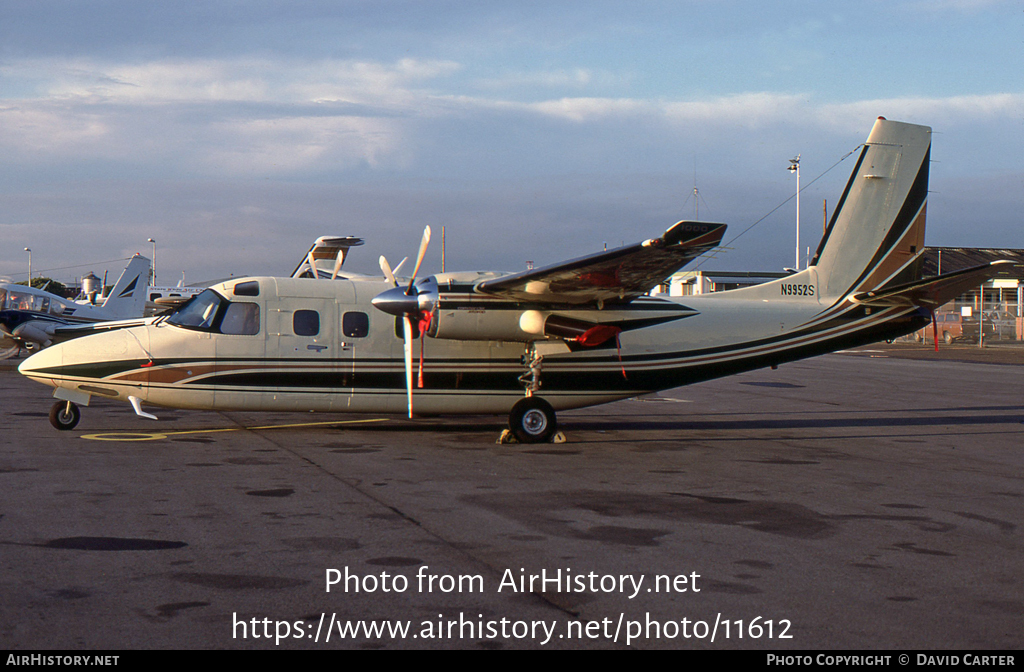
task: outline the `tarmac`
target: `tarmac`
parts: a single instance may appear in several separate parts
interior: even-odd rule
[[[50,390],[19,376],[8,361],[0,370],[0,649],[31,650],[432,648],[541,649],[975,650],[1018,649],[1024,629],[1024,557],[1020,526],[1024,511],[1024,348],[1009,344],[990,347],[884,343],[558,416],[566,444],[498,445],[504,418],[489,416],[424,418],[266,413],[223,413],[154,409],[158,422],[136,417],[128,405],[95,400],[73,432],[57,432],[49,424]]]

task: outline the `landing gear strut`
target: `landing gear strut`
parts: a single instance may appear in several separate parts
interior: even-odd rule
[[[541,386],[541,376],[543,356],[538,354],[536,348],[535,344],[531,342],[528,346],[522,358],[522,363],[527,367],[527,371],[519,377],[519,381],[524,387],[526,396],[531,397]]]
[[[52,407],[49,414],[49,419],[52,426],[59,430],[71,430],[77,425],[80,419],[80,412],[77,405],[69,401],[58,401]]]
[[[509,416],[509,429],[520,443],[539,443],[548,442],[557,430],[557,421],[554,410],[548,402],[534,395],[541,387],[541,376],[543,356],[538,354],[534,343],[530,343],[523,357],[523,363],[528,370],[518,378],[524,389],[526,397],[514,405]]]

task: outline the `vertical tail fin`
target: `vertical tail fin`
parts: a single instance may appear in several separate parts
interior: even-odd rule
[[[131,259],[112,289],[109,295],[103,304],[106,319],[123,319],[143,316],[149,284],[149,276],[151,265],[150,259],[137,254]]]
[[[852,293],[876,290],[885,286],[909,282],[920,278],[920,258],[923,251],[930,154],[931,131],[929,127],[890,121],[880,117],[876,122],[860,154],[852,174],[811,264],[817,274],[818,290],[821,298],[842,298]]]

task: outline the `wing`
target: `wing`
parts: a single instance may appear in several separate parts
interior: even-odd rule
[[[669,228],[662,237],[549,266],[483,281],[474,288],[481,293],[520,300],[572,304],[613,301],[627,302],[649,291],[678,269],[719,244],[726,229],[726,224],[702,222],[682,221]]]
[[[999,275],[1009,275],[1009,271],[1014,268],[1015,262],[1008,260],[999,260],[982,265],[886,289],[856,294],[850,299],[854,302],[872,306],[921,306],[932,310],[954,299],[970,289],[977,287],[986,281]]]

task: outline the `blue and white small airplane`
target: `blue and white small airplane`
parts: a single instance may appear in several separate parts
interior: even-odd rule
[[[88,302],[79,303],[33,287],[11,283],[0,283],[0,359],[12,357],[23,347],[31,350],[43,348],[58,340],[80,334],[82,326],[102,322],[144,317],[151,260],[136,254],[131,259],[105,300],[99,304]]]

